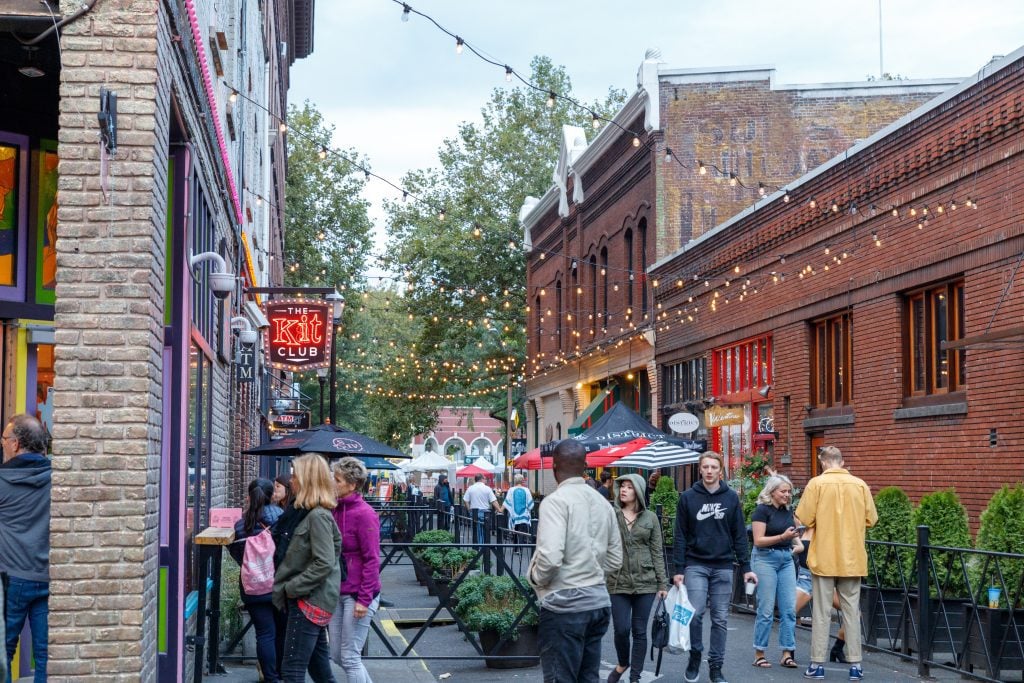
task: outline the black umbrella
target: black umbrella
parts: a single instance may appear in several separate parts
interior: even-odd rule
[[[615,404],[606,412],[586,431],[570,438],[580,443],[588,453],[610,446],[622,444],[637,438],[643,438],[652,441],[664,441],[699,453],[706,450],[706,441],[686,439],[671,436],[656,428],[622,402]]]
[[[367,436],[336,425],[324,424],[305,430],[294,432],[251,449],[243,453],[270,456],[295,456],[314,451],[329,456],[355,456],[360,457],[371,456],[379,458],[410,458],[411,456]]]

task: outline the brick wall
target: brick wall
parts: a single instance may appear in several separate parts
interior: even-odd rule
[[[61,73],[57,302],[55,309],[56,362],[54,431],[49,670],[50,680],[125,681],[155,680],[156,663],[158,475],[160,446],[164,259],[164,220],[169,91],[168,63],[158,69],[158,55],[166,56],[171,39],[157,12],[139,12],[131,3],[98,3],[87,19],[64,28],[61,43],[66,66]],[[104,201],[95,120],[101,83],[119,95],[119,150],[108,166],[110,194]]]
[[[709,353],[716,347],[768,331],[774,336],[775,380],[771,396],[779,437],[775,453],[791,452],[792,465],[784,468],[800,486],[811,474],[810,435],[818,433],[842,449],[854,473],[865,478],[874,490],[891,483],[903,487],[914,500],[931,491],[954,486],[968,508],[973,526],[994,490],[1004,482],[1018,481],[1024,468],[1024,430],[1017,415],[1024,390],[1019,335],[1001,343],[971,346],[966,353],[967,379],[963,397],[938,395],[924,400],[906,396],[904,348],[906,294],[933,284],[960,279],[965,283],[965,334],[969,336],[1015,328],[1024,314],[1024,301],[1016,294],[1024,284],[1024,273],[1017,269],[1024,242],[1021,204],[1012,198],[1024,175],[1023,95],[1024,59],[973,84],[837,166],[825,169],[794,190],[791,203],[775,202],[719,228],[696,248],[669,260],[656,274],[664,283],[656,295],[670,321],[661,321],[657,353],[659,365]],[[849,311],[853,321],[853,403],[845,409],[853,424],[827,423],[839,413],[811,407],[811,321]],[[723,282],[736,265],[761,291],[742,302]],[[808,208],[809,196],[839,201],[843,209],[833,214],[828,207]],[[677,311],[701,307],[693,323],[677,323]],[[839,266],[825,254],[824,248],[850,256]],[[691,273],[713,282],[711,288],[691,284]],[[928,226],[919,223],[925,204],[931,207]],[[930,404],[951,409],[947,415],[925,410]],[[710,306],[714,290],[721,293],[716,313]],[[814,265],[814,275],[798,276],[805,265]],[[968,195],[979,201],[976,209],[964,207]],[[862,210],[853,215],[849,203],[860,200]],[[787,275],[775,285],[770,273]],[[878,211],[862,211],[872,203]],[[687,284],[675,288],[677,277]]]

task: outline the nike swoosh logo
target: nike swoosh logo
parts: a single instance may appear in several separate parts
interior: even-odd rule
[[[697,521],[702,521],[711,517],[715,514],[715,511],[711,511],[706,513],[702,512],[697,512],[696,517]]]

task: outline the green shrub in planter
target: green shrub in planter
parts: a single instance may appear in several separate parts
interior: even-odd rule
[[[673,545],[674,526],[675,516],[680,493],[676,490],[674,480],[669,476],[660,476],[654,491],[650,497],[650,507],[654,510],[659,505],[663,507],[662,528],[664,545],[669,546]]]
[[[449,544],[454,543],[454,536],[451,532],[443,530],[430,530],[418,533],[412,538],[412,543],[417,544]],[[413,551],[416,556],[421,558],[431,548],[418,548]]]
[[[903,490],[895,486],[882,488],[873,498],[878,512],[878,523],[867,531],[868,540],[910,544],[915,543],[914,510],[912,502]],[[912,587],[915,580],[913,572],[914,551],[910,549],[896,549],[890,546],[871,546],[868,582],[881,588],[903,588],[905,583]]]
[[[467,578],[454,593],[458,601],[455,611],[470,630],[477,632],[488,630],[497,631],[501,636],[511,640],[518,639],[518,631],[512,628],[514,620],[527,604],[526,599],[517,589],[512,579],[508,576],[478,575]],[[518,623],[522,626],[533,626],[538,624],[538,615],[536,610],[531,608]],[[527,586],[525,578],[519,577],[522,585]]]
[[[930,527],[930,545],[958,548],[971,548],[971,539],[967,512],[953,489],[948,489],[923,496],[914,512],[913,521],[914,526],[924,525]],[[966,597],[967,589],[960,558],[957,554],[940,551],[932,552],[932,562],[936,575],[935,579],[942,588],[944,597],[953,598]]]
[[[1024,484],[1018,482],[1015,486],[1005,485],[993,495],[981,516],[976,546],[983,550],[1020,554],[1024,554]],[[987,558],[978,557],[976,569],[978,580],[973,587],[979,604],[987,604],[987,587],[993,585],[1002,587],[1001,605],[1009,606],[1009,599],[1015,603],[1011,607],[1019,608],[1024,606],[1024,597],[1018,593],[1024,571],[1024,560],[999,559],[999,569],[1002,574],[1002,582],[996,570],[994,560],[988,560],[988,569],[982,577],[981,572]]]
[[[451,579],[457,576],[473,561],[477,554],[476,550],[456,547],[454,548],[427,548],[422,555],[422,560],[432,569],[435,578]]]

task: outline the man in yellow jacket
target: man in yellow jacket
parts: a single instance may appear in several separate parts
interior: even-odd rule
[[[808,481],[795,514],[801,523],[813,530],[813,541],[808,552],[807,564],[812,573],[813,606],[812,611],[812,634],[810,662],[804,678],[825,679],[824,665],[830,630],[830,615],[834,594],[837,590],[846,632],[847,658],[850,663],[849,679],[856,682],[863,678],[860,626],[860,581],[868,572],[865,542],[866,529],[875,525],[878,517],[870,489],[864,481],[846,471],[840,450],[832,445],[820,449],[818,456],[823,473]]]

